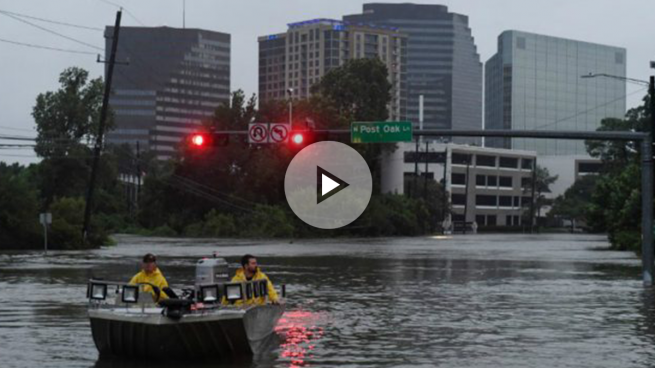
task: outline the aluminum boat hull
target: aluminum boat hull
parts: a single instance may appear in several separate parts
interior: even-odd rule
[[[224,309],[186,314],[179,320],[169,318],[161,314],[161,308],[151,308],[144,310],[138,308],[90,309],[89,314],[93,338],[101,357],[110,356],[159,360],[218,359],[252,355],[268,336],[274,333],[274,329],[284,310],[284,305],[266,305],[264,306],[253,306],[243,309]]]

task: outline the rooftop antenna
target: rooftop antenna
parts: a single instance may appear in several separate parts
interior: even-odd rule
[[[186,0],[183,0],[183,29],[186,28],[185,25],[185,17],[186,17],[185,15],[186,11],[185,13],[186,7]]]

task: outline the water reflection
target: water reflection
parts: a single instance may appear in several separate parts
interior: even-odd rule
[[[280,347],[280,360],[289,363],[288,367],[293,368],[306,367],[311,366],[312,358],[314,358],[313,352],[317,344],[324,334],[324,328],[316,325],[326,323],[326,314],[318,312],[313,312],[301,310],[287,312],[280,320],[276,329],[277,333],[284,337]]]

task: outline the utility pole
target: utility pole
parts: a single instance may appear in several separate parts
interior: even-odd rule
[[[425,146],[425,168],[424,189],[424,200],[427,205],[428,195],[428,161],[429,163],[428,157],[429,143],[426,139]]]
[[[114,67],[116,59],[116,53],[119,36],[120,26],[122,12],[120,9],[116,15],[116,19],[112,41],[112,45],[110,57],[108,64],[107,78],[105,82],[105,87],[100,116],[99,126],[95,143],[93,160],[91,174],[85,205],[83,232],[83,238],[86,243],[90,221],[95,183],[97,175],[97,170],[99,159],[103,144],[103,139],[106,121]]]
[[[141,185],[141,172],[140,151],[140,143],[137,139],[136,146],[136,158],[137,178],[137,204],[140,197]]]
[[[536,192],[536,182],[537,174],[536,176],[537,168],[537,158],[535,157],[533,161],[533,167],[531,187],[531,194],[532,200],[531,198],[530,216],[531,220],[530,227],[530,234],[534,233],[535,223],[536,222],[535,215],[535,210],[536,200],[535,196]]]
[[[466,234],[467,217],[468,213],[469,194],[470,182],[470,166],[472,157],[473,156],[469,154],[467,158],[466,178],[465,193],[465,198],[464,217],[463,230],[463,234]]]

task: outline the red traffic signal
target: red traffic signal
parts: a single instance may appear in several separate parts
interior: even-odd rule
[[[209,132],[195,132],[187,137],[188,141],[188,145],[193,149],[203,149],[212,147],[225,146],[229,144],[229,133]]]
[[[300,132],[293,132],[291,136],[291,142],[296,145],[302,145],[305,140],[304,134]]]
[[[192,135],[190,139],[192,146],[197,147],[199,148],[204,146],[207,142],[207,140],[203,134],[197,133]]]

